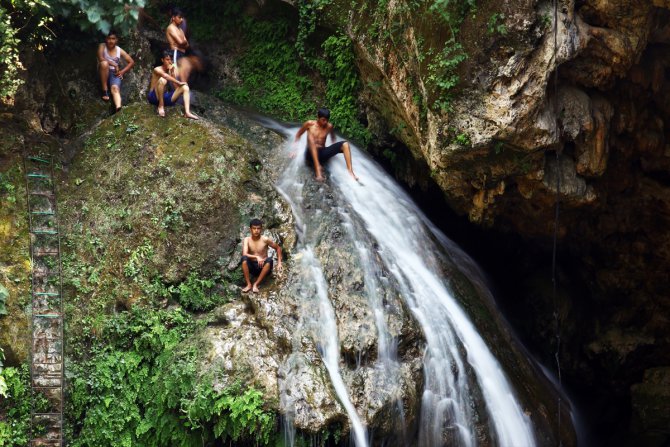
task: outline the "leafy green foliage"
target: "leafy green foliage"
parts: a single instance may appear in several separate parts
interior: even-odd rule
[[[498,35],[505,36],[508,31],[506,25],[504,24],[505,14],[499,13],[494,13],[492,15],[487,23],[487,31],[489,35],[500,34]]]
[[[12,367],[3,369],[2,364],[2,352],[0,349],[0,397],[0,428],[0,447],[9,446],[20,446],[28,444],[28,438],[30,419],[30,406],[31,404],[29,382],[29,372],[27,364],[17,369]]]
[[[238,442],[255,440],[259,445],[268,445],[275,430],[275,419],[273,414],[263,408],[262,394],[257,390],[236,385],[217,391],[212,386],[211,377],[201,375],[199,365],[200,349],[193,341],[198,330],[204,323],[197,323],[183,310],[157,311],[145,309],[135,309],[131,312],[118,315],[108,320],[101,331],[102,335],[91,348],[88,360],[72,365],[71,397],[67,413],[74,425],[73,446],[201,446],[212,442],[216,439]]]
[[[255,107],[264,112],[291,120],[302,120],[314,111],[314,104],[311,80],[301,72],[301,66],[294,47],[289,41],[289,25],[287,21],[280,19],[273,22],[267,21],[255,21],[246,17],[240,25],[249,45],[238,61],[242,84],[238,86],[231,86],[219,92],[218,96],[223,99],[241,105]]]
[[[293,121],[302,121],[313,118],[318,107],[325,106],[331,109],[332,122],[340,132],[357,141],[368,142],[370,134],[357,118],[358,108],[357,94],[360,88],[351,41],[344,35],[331,35],[318,47],[307,47],[307,39],[315,30],[317,12],[329,4],[330,0],[301,3],[299,7],[301,16],[297,39],[293,35],[294,31],[288,18],[278,17],[266,20],[246,18],[235,24],[247,47],[237,62],[241,83],[230,84],[217,94],[220,98],[239,105],[252,107],[269,114]],[[326,82],[326,97],[319,99],[312,77],[307,74],[311,71],[319,73]]]
[[[471,141],[468,135],[464,133],[460,133],[454,138],[454,142],[460,145],[465,147],[469,147],[471,145]]]
[[[0,2],[0,101],[11,103],[18,88],[23,82],[19,74],[25,69],[20,59],[20,49],[21,45],[40,50],[57,35],[52,29],[55,16],[68,23],[79,25],[83,29],[92,29],[106,33],[112,28],[125,34],[133,27],[139,16],[139,8],[144,6],[146,0],[129,0],[122,2],[114,0],[12,0]]]
[[[200,311],[209,310],[222,303],[226,299],[211,291],[216,282],[212,279],[201,279],[196,272],[191,272],[186,280],[178,285],[169,287],[169,292],[174,295],[179,303],[186,308],[191,310]]]
[[[127,34],[137,21],[139,14],[139,8],[145,7],[145,0],[130,0],[122,2],[114,0],[49,0],[55,14],[68,18],[73,22],[77,24],[83,29],[94,29],[106,34],[112,28],[123,34]]]
[[[355,66],[354,55],[351,40],[345,35],[331,35],[322,44],[325,58],[317,65],[324,78],[327,79],[326,92],[326,103],[331,105],[331,112],[334,122],[343,133],[367,145],[370,138],[370,134],[357,118],[357,94],[360,89],[360,83]]]
[[[5,315],[7,314],[6,305],[7,301],[9,297],[9,292],[1,283],[0,286],[0,316]],[[2,365],[2,351],[0,351],[0,369]]]

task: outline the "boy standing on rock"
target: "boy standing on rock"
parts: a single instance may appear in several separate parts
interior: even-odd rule
[[[268,256],[268,246],[277,251],[277,267],[280,272],[282,268],[282,252],[280,246],[271,239],[262,235],[262,221],[258,219],[252,219],[250,223],[250,230],[251,236],[243,238],[242,267],[246,285],[241,291],[245,293],[251,290],[254,294],[259,292],[258,286],[273,268],[273,258]],[[257,279],[252,285],[251,280],[251,275],[257,276]]]

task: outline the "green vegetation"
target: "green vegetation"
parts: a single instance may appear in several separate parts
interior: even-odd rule
[[[504,24],[505,14],[499,13],[494,13],[490,18],[487,24],[487,31],[489,35],[497,34],[502,36],[506,35],[508,31],[506,25]]]
[[[471,146],[471,141],[468,135],[464,133],[460,133],[454,138],[454,142],[460,146],[469,147]]]
[[[7,314],[7,311],[6,306],[9,295],[9,291],[1,284],[0,285],[0,317]],[[3,354],[1,350],[0,351],[0,369],[2,365],[2,360]]]
[[[210,310],[215,307],[224,303],[227,299],[211,291],[217,282],[213,279],[201,279],[196,272],[191,272],[186,280],[177,286],[170,286],[168,290],[182,306],[188,309],[196,311],[201,311]]]
[[[31,402],[29,384],[29,370],[27,364],[19,368],[9,367],[3,369],[3,362],[4,356],[1,348],[0,351],[0,417],[0,447],[5,447],[27,445],[30,419],[30,408]]]
[[[236,383],[217,392],[212,385],[215,377],[201,372],[199,365],[203,348],[197,344],[197,333],[206,323],[205,319],[197,322],[183,310],[152,310],[135,308],[129,312],[125,312],[105,320],[97,337],[91,338],[88,358],[72,366],[71,396],[66,413],[72,420],[74,446],[196,446],[207,445],[216,439],[244,444],[268,445],[276,431],[274,414],[266,409],[259,390]]]
[[[247,106],[277,117],[293,121],[302,121],[314,118],[317,107],[325,106],[332,110],[332,121],[339,132],[361,143],[367,143],[370,138],[369,132],[358,120],[358,93],[361,87],[354,59],[352,44],[348,37],[340,34],[333,34],[322,40],[313,40],[318,14],[331,0],[321,0],[314,2],[304,2],[299,5],[300,20],[297,35],[290,18],[279,15],[274,17],[237,19],[229,25],[238,35],[239,43],[245,47],[236,63],[240,81],[228,83],[218,94],[220,98],[238,105]],[[316,77],[317,73],[326,82],[322,86]]]
[[[32,50],[41,50],[57,37],[58,26],[75,25],[83,29],[90,29],[107,33],[112,27],[125,34],[134,26],[139,16],[139,8],[144,6],[146,0],[130,0],[122,2],[111,0],[1,0],[0,4],[0,102],[11,103],[18,88],[23,82],[19,74],[25,70],[20,58],[21,47]]]

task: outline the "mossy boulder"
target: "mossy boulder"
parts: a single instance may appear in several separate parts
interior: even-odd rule
[[[30,302],[30,238],[28,230],[28,218],[26,202],[26,188],[22,153],[32,151],[56,152],[58,144],[53,138],[34,130],[22,116],[11,113],[1,113],[0,118],[0,248],[0,288],[5,291],[0,298],[0,308],[4,308],[4,312],[0,312],[0,346],[4,349],[8,365],[16,365],[27,359],[29,351],[29,318],[27,313]]]
[[[275,211],[283,206],[264,173],[256,151],[257,142],[251,142],[230,129],[204,121],[186,120],[173,108],[166,118],[159,118],[148,104],[133,104],[112,117],[105,119],[82,140],[80,150],[63,172],[60,195],[61,226],[64,237],[63,261],[69,335],[75,339],[95,334],[99,322],[109,313],[136,305],[163,306],[176,301],[195,311],[207,310],[234,297],[229,286],[240,280],[237,262],[240,242],[252,217],[266,217],[266,222],[273,222]],[[268,143],[279,138],[268,131],[262,131]]]

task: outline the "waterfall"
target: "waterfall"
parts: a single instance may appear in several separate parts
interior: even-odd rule
[[[367,267],[365,274],[365,291],[377,325],[378,341],[377,367],[391,371],[396,367],[396,342],[385,327],[384,308],[376,292],[380,285],[376,283],[375,259],[381,259],[386,270],[391,273],[406,305],[420,326],[426,342],[423,361],[424,387],[421,399],[418,442],[422,447],[443,445],[445,433],[459,446],[476,446],[478,441],[474,420],[488,419],[491,431],[487,436],[501,446],[531,446],[536,444],[530,419],[523,411],[502,368],[458,302],[440,266],[445,254],[454,253],[456,258],[463,259],[463,255],[446,236],[439,232],[393,179],[363,152],[351,144],[354,168],[361,181],[356,183],[350,176],[340,155],[327,164],[328,181],[336,192],[345,226],[356,247],[360,264]],[[299,156],[288,165],[278,184],[278,189],[292,207],[298,227],[302,273],[310,283],[309,292],[302,297],[306,309],[318,302],[319,314],[305,310],[302,318],[314,326],[312,332],[339,400],[349,416],[356,444],[360,447],[368,444],[365,427],[352,403],[339,370],[340,352],[334,311],[329,301],[325,279],[313,251],[314,243],[307,234],[308,225],[302,207],[304,181],[313,181],[312,172],[304,168],[301,150]],[[376,241],[374,249],[358,242],[359,227]],[[268,125],[292,138],[297,129],[273,124]],[[474,394],[481,395],[486,410],[479,410],[472,400]],[[379,254],[377,258],[370,255],[374,250]],[[288,144],[282,150],[288,152]]]
[[[288,168],[278,185],[278,189],[291,206],[298,228],[298,234],[301,235],[299,257],[301,261],[300,267],[303,278],[302,284],[307,286],[301,289],[300,297],[301,309],[301,324],[308,327],[307,331],[314,340],[327,370],[333,387],[341,404],[345,409],[349,417],[357,447],[368,447],[366,430],[350,399],[340,372],[340,351],[335,314],[328,297],[327,286],[320,264],[313,252],[314,243],[307,235],[307,226],[302,210],[302,194],[303,184],[298,178],[299,163],[297,158]],[[290,435],[291,445],[293,445],[294,438]]]

